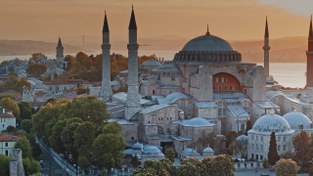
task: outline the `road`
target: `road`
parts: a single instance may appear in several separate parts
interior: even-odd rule
[[[39,159],[43,161],[41,165],[41,173],[46,174],[44,175],[59,176],[67,176],[65,169],[61,168],[52,158],[43,148],[41,148],[42,152],[42,153],[39,158]]]

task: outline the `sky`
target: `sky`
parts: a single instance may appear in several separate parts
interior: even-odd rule
[[[138,37],[146,39],[155,39],[162,40],[179,38],[190,39],[197,36],[202,35],[206,32],[206,25],[209,24],[211,34],[216,35],[228,40],[255,40],[262,39],[264,34],[264,29],[265,17],[268,16],[271,38],[277,38],[299,36],[308,36],[309,17],[313,10],[313,0],[131,0],[28,0],[0,0],[0,39],[55,41],[60,36],[70,44],[76,44],[80,43],[83,35],[91,42],[100,43],[104,10],[107,11],[111,36],[111,40],[118,41],[127,41],[128,27],[132,3],[134,6],[136,15],[138,30]]]

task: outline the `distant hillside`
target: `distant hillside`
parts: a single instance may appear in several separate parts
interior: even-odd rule
[[[51,54],[55,53],[56,43],[52,43],[39,41],[25,40],[0,40],[0,56],[20,55],[31,55],[31,54],[40,52],[46,54]],[[82,50],[78,47],[71,45],[64,44],[65,49],[67,54],[68,53],[76,53]]]
[[[285,37],[287,38],[271,39],[270,42],[271,49],[270,52],[270,62],[305,62],[306,58],[307,38],[305,37]],[[0,56],[9,55],[29,55],[37,52],[41,52],[45,54],[54,54],[55,52],[56,43],[44,42],[39,41],[21,40],[0,40]],[[140,50],[151,51],[151,54],[156,53],[159,51],[171,51],[175,52],[180,50],[189,39],[182,38],[175,36],[161,36],[155,37],[151,36],[153,37],[139,39],[141,46]],[[250,62],[263,62],[263,40],[259,40],[255,41],[235,41],[231,42],[232,47],[241,53],[243,57],[243,61]],[[127,41],[116,41],[112,40],[112,50],[126,50]],[[92,40],[85,46],[88,50],[100,52],[100,44]],[[80,49],[82,48],[72,45],[65,44],[65,53],[76,53],[82,50]]]
[[[270,50],[270,61],[273,62],[306,62],[307,37],[287,37],[289,38],[272,39],[270,42],[271,49]],[[263,62],[263,41],[241,41],[239,42],[233,42],[231,43],[234,49],[235,49],[240,52],[241,52],[244,61],[257,62]]]

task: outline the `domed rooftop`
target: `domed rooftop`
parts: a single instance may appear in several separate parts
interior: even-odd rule
[[[289,112],[284,115],[283,118],[286,119],[292,129],[307,129],[311,128],[311,123],[312,123],[310,119],[304,114],[299,112]]]
[[[195,150],[191,148],[185,148],[182,152],[181,154],[187,156],[192,156],[199,157],[200,155],[200,153]]]
[[[159,148],[158,148],[155,146],[147,146],[145,147],[144,148],[144,149],[143,153],[146,154],[161,154],[162,153]]]
[[[290,126],[286,120],[282,117],[280,115],[274,114],[268,114],[261,116],[254,124],[252,130],[253,130],[257,132],[277,132],[275,133],[284,132],[290,132],[291,130]]]
[[[228,42],[221,38],[213,35],[207,35],[207,34],[195,38],[191,40],[183,47],[182,51],[207,51],[211,52],[212,51],[233,51],[232,47],[231,46]]]
[[[211,127],[216,125],[212,123],[205,119],[201,117],[196,117],[191,119],[185,120],[182,122],[180,123],[184,126],[199,127]]]
[[[210,147],[206,147],[203,151],[203,153],[214,153],[214,150]]]
[[[146,66],[160,66],[161,64],[161,63],[155,60],[148,60],[146,61],[141,65]]]
[[[132,145],[132,149],[137,150],[142,150],[143,148],[143,144],[141,144],[137,142],[138,143],[136,143]]]
[[[248,136],[244,135],[241,135],[237,137],[236,140],[237,141],[245,142],[248,141]]]
[[[241,54],[238,52],[233,50],[233,49],[229,43],[225,40],[221,38],[214,35],[211,35],[209,31],[208,30],[206,34],[195,38],[186,43],[182,50],[175,54],[174,60],[177,64],[183,62],[184,64],[187,63],[195,64],[210,63],[225,62],[229,63],[236,62],[241,62]]]

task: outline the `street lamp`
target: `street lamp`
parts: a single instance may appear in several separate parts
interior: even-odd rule
[[[75,175],[78,176],[78,165],[75,164],[73,165],[75,169]]]
[[[66,171],[66,175],[68,176],[69,174],[68,175],[69,169],[67,167]]]

